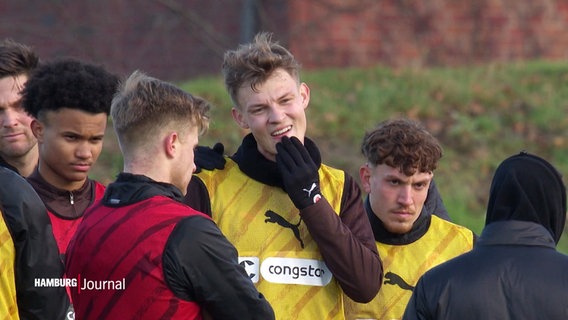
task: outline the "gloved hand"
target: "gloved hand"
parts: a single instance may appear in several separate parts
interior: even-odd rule
[[[322,196],[320,191],[318,169],[304,145],[295,137],[289,138],[284,136],[280,142],[276,144],[277,155],[276,156],[276,161],[281,174],[285,190],[296,207],[301,210],[315,203],[320,200]]]
[[[203,169],[207,170],[222,169],[224,168],[226,161],[223,155],[224,153],[224,146],[222,143],[218,142],[211,148],[207,146],[197,146],[194,151],[194,160],[196,167],[195,173],[199,172]]]

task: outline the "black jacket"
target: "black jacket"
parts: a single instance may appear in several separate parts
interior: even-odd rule
[[[227,240],[212,220],[202,216],[195,215],[184,218],[178,222],[169,236],[163,250],[162,265],[165,282],[174,295],[183,300],[196,302],[215,319],[274,319],[273,310],[262,294],[255,289],[244,268],[238,264],[237,252],[233,245]],[[181,203],[183,196],[179,189],[170,184],[155,181],[145,176],[126,173],[120,173],[116,181],[110,184],[106,189],[102,204],[107,207],[122,207],[158,196],[167,198]],[[88,230],[79,228],[75,236],[75,243],[71,243],[67,252],[68,273],[72,276],[81,273],[83,267],[73,262],[74,254],[91,249],[78,244],[78,238],[94,237],[98,234],[88,234]],[[98,250],[103,250],[105,246],[112,245],[101,240],[98,244]],[[89,268],[96,263],[94,255],[85,268]],[[85,217],[94,215],[96,211],[86,211]],[[152,292],[143,292],[143,297],[157,294]],[[106,264],[115,263],[106,260]],[[84,225],[88,220],[82,220]]]
[[[538,157],[522,153],[506,160],[498,167],[492,183],[485,227],[477,241],[473,250],[434,268],[424,274],[417,284],[407,308],[403,319],[568,319],[568,257],[555,250],[566,220],[566,191],[560,175],[550,164]]]
[[[20,319],[64,319],[69,303],[65,288],[60,286],[50,287],[36,285],[36,280],[59,279],[63,277],[64,269],[52,231],[46,208],[31,186],[18,174],[6,168],[0,167],[0,204],[1,218],[6,224],[14,245],[15,255],[15,261],[2,261],[2,263],[13,263],[15,271],[16,297]]]

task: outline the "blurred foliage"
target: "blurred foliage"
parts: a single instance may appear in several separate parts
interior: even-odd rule
[[[344,169],[358,179],[358,169],[363,160],[359,150],[359,144],[364,132],[383,120],[398,117],[408,117],[421,121],[440,141],[444,149],[444,154],[436,174],[436,180],[447,208],[453,220],[470,228],[478,234],[482,229],[490,181],[497,165],[508,156],[523,150],[537,154],[550,161],[565,175],[568,171],[568,85],[568,63],[558,62],[533,61],[454,68],[390,69],[379,66],[365,69],[331,69],[315,71],[304,71],[302,78],[312,90],[308,115],[308,135],[319,144],[324,159],[327,163]],[[233,153],[245,133],[236,126],[230,112],[232,104],[219,77],[194,79],[179,85],[186,90],[209,100],[213,105],[210,131],[200,140],[200,144],[210,145],[218,141],[225,143],[227,153]],[[114,154],[116,149],[105,145],[104,159],[119,161]],[[568,254],[568,234],[560,243],[560,250]],[[119,167],[115,164],[103,173],[115,170]]]

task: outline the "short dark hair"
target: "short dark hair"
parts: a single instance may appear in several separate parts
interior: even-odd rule
[[[382,122],[375,128],[365,134],[361,147],[361,151],[370,165],[376,165],[385,164],[392,167],[399,168],[402,172],[408,176],[413,175],[416,171],[423,172],[432,172],[437,168],[437,164],[442,155],[442,149],[438,141],[418,122],[408,119],[396,119]]]
[[[32,116],[36,118],[40,117],[44,111],[54,111],[64,108],[76,109],[95,114],[102,113],[109,114],[111,103],[119,81],[117,76],[106,71],[103,67],[83,62],[69,58],[41,65],[34,72],[28,81],[22,93],[24,109]]]
[[[28,46],[14,41],[10,39],[4,39],[0,44],[0,79],[9,76],[16,76],[24,74],[29,76],[33,70],[37,68],[39,61],[38,55]]]

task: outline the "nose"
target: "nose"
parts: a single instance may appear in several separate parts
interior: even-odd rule
[[[411,205],[413,201],[412,198],[412,189],[410,185],[406,185],[402,187],[401,187],[399,192],[397,202],[398,200],[399,204],[405,206],[403,207],[407,207]]]
[[[78,144],[75,153],[76,157],[80,158],[81,159],[87,159],[91,158],[93,154],[92,149],[89,143],[87,142],[82,142]]]
[[[272,105],[270,108],[269,118],[269,122],[272,123],[278,123],[282,121],[285,117],[286,114],[283,108],[279,108],[278,106]]]

